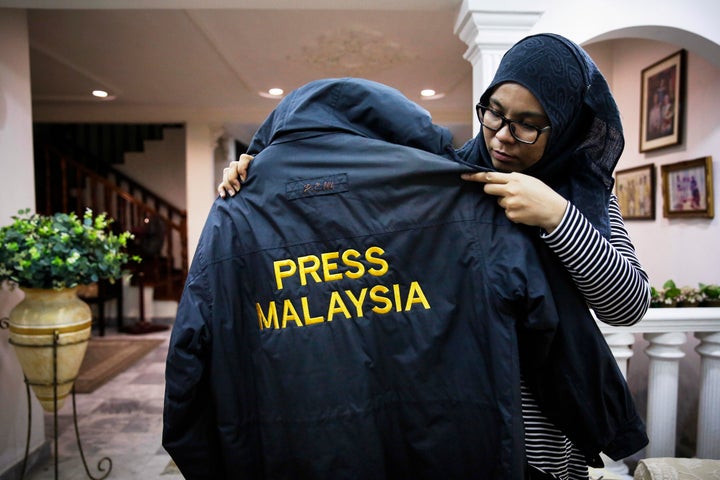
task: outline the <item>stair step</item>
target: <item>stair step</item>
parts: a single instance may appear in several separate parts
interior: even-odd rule
[[[87,207],[98,213],[104,212],[115,221],[112,228],[117,231],[132,231],[136,239],[128,244],[129,253],[150,257],[148,250],[152,245],[152,257],[138,265],[127,265],[137,276],[142,272],[144,285],[157,287],[157,298],[177,301],[180,297],[186,276],[187,237],[186,212],[178,208],[121,172],[99,161],[97,157],[72,146],[74,141],[96,143],[101,132],[117,132],[116,138],[126,137],[132,139],[131,144],[138,138],[146,138],[151,132],[133,126],[117,125],[108,126],[102,125],[84,126],[69,125],[35,124],[37,147],[35,154],[36,171],[45,173],[37,176],[36,201],[38,213],[49,214],[60,211],[82,213]],[[145,225],[153,220],[162,225],[162,235]],[[113,141],[108,143],[118,146],[120,155],[131,145]],[[158,252],[167,253],[172,259],[158,258]],[[156,249],[158,242],[162,242],[161,250]]]

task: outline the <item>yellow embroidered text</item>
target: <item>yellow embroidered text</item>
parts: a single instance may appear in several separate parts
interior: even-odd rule
[[[418,281],[413,281],[408,285],[393,284],[388,286],[380,284],[354,291],[349,289],[330,292],[327,308],[323,307],[312,310],[307,296],[294,299],[286,299],[281,302],[269,301],[266,307],[257,301],[256,307],[260,329],[283,329],[289,326],[301,327],[332,321],[336,318],[363,318],[369,311],[378,314],[387,314],[393,312],[407,312],[414,308],[431,309],[429,301]],[[282,291],[291,281],[295,285],[305,286],[311,283],[333,282],[343,279],[357,280],[366,275],[381,277],[389,271],[389,264],[383,257],[385,252],[381,247],[371,246],[363,252],[353,249],[323,253],[319,255],[309,255],[291,259],[276,260],[273,264],[274,277],[277,289]]]

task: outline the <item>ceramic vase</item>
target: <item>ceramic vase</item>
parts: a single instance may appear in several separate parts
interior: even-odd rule
[[[22,288],[25,298],[9,314],[9,339],[14,348],[23,372],[44,410],[48,412],[55,412],[54,385],[57,384],[57,410],[61,408],[71,391],[87,348],[87,343],[91,334],[92,314],[89,306],[77,297],[77,288],[54,290]]]

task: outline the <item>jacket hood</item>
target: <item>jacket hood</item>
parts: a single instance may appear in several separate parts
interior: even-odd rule
[[[249,154],[255,155],[271,143],[293,134],[306,136],[322,132],[332,132],[343,131],[396,144],[408,146],[441,155],[456,158],[452,145],[452,136],[448,129],[433,124],[430,114],[420,106],[409,100],[398,90],[370,80],[355,78],[340,78],[313,81],[293,91],[283,99],[256,132],[248,149]]]

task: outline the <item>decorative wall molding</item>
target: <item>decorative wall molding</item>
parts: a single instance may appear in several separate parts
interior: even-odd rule
[[[298,61],[304,63],[333,76],[362,76],[384,70],[406,63],[415,59],[417,55],[412,52],[402,49],[399,44],[389,39],[381,33],[373,30],[356,27],[331,31],[318,36],[314,45],[303,46],[301,57],[291,57],[290,60]]]

